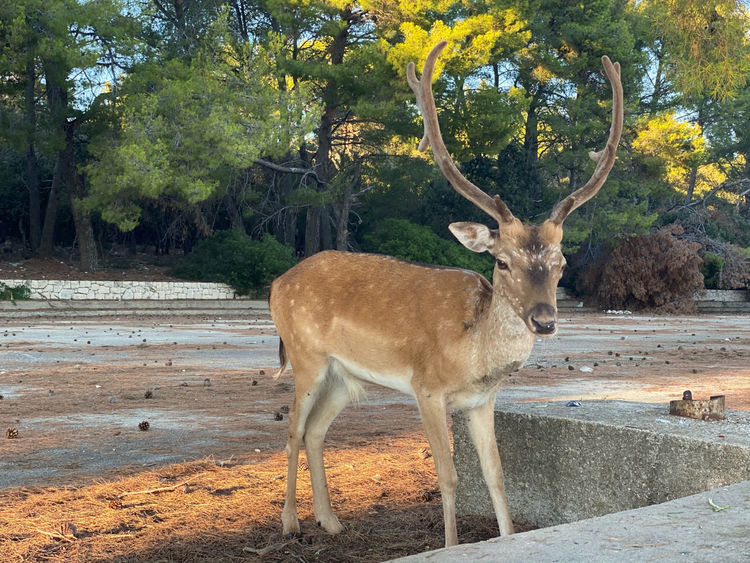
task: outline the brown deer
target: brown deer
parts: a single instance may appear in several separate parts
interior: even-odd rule
[[[300,444],[304,441],[313,492],[314,513],[317,524],[333,535],[344,529],[331,509],[323,461],[323,441],[330,423],[345,406],[361,394],[363,382],[379,384],[415,397],[434,459],[443,506],[446,546],[456,545],[455,494],[457,475],[452,458],[446,409],[463,410],[494,506],[501,535],[514,533],[507,504],[501,463],[494,432],[494,402],[499,386],[529,357],[535,337],[554,334],[557,325],[556,288],[566,262],[561,251],[562,223],[568,215],[598,192],[614,163],[623,120],[623,101],[619,64],[602,58],[613,92],[612,124],[606,148],[590,155],[597,163],[590,181],[554,206],[550,218],[540,225],[523,225],[497,196],[489,196],[459,173],[442,140],[431,84],[434,65],[446,42],[436,45],[426,59],[421,80],[416,79],[413,62],[407,68],[408,83],[416,95],[425,131],[419,150],[432,146],[436,163],[455,189],[498,222],[497,231],[480,224],[461,222],[448,226],[462,244],[474,252],[489,252],[496,260],[491,284],[475,271],[420,265],[380,255],[327,251],[306,259],[273,281],[269,307],[280,337],[280,375],[291,361],[295,379],[295,401],[289,416],[287,490],[282,516],[284,534],[300,534],[296,505],[296,484]]]

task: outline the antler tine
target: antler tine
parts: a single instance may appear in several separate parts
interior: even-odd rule
[[[611,62],[605,54],[602,58],[603,65],[613,91],[612,123],[608,140],[606,146],[600,152],[589,152],[590,158],[596,162],[595,170],[587,183],[561,201],[554,207],[550,217],[550,221],[560,226],[570,213],[595,195],[603,185],[615,161],[615,155],[623,127],[623,91],[620,76],[620,64]]]
[[[510,210],[498,196],[492,197],[486,193],[463,176],[456,166],[445,146],[440,130],[437,112],[431,87],[433,71],[437,58],[448,43],[442,40],[430,51],[425,62],[420,80],[416,78],[414,62],[410,62],[407,67],[407,81],[414,93],[424,122],[424,135],[419,145],[419,150],[424,151],[431,145],[436,163],[442,172],[457,192],[494,218],[500,224],[512,222],[514,218]]]

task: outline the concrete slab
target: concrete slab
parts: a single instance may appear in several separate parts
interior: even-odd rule
[[[714,488],[750,479],[750,412],[727,410],[727,421],[707,422],[668,415],[668,406],[620,401],[583,401],[580,407],[568,407],[566,402],[524,403],[498,403],[496,410],[496,432],[505,474],[506,490],[513,520],[537,527],[546,527],[667,501]],[[459,479],[457,494],[457,514],[494,515],[473,445],[470,440],[463,416],[458,413],[454,417],[454,456]]]
[[[46,300],[36,299],[34,300],[0,301],[0,319],[10,319],[64,317],[92,317],[115,316],[158,316],[174,314],[191,315],[252,315],[269,314],[267,300],[237,299],[165,299],[81,300],[63,299]]]
[[[653,561],[660,560],[692,562],[737,562],[750,560],[750,482],[745,482],[704,492],[661,504],[495,539],[480,543],[461,545],[396,560],[411,563],[421,562],[435,563],[460,561],[547,562],[588,562]],[[716,511],[712,504],[723,509]]]

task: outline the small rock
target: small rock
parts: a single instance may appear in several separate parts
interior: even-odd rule
[[[276,412],[274,416],[274,420],[277,421],[282,421],[284,418],[282,413],[280,412]]]
[[[205,387],[209,387],[211,386],[211,382],[209,378],[205,378],[207,379],[204,379],[204,385]]]
[[[150,427],[150,423],[147,421],[141,421],[138,426],[139,430],[144,431],[148,431]]]
[[[150,399],[153,398],[153,394],[152,390],[147,390],[144,394],[144,398],[146,399]]]
[[[113,396],[111,396],[108,398],[108,402],[111,403],[116,403],[117,401],[117,397]]]

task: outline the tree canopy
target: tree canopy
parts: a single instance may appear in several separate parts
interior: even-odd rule
[[[689,236],[708,236],[717,243],[750,247],[748,191],[749,18],[744,3],[734,0],[701,3],[696,0],[596,0],[580,4],[553,0],[360,0],[192,0],[124,2],[120,0],[20,0],[0,6],[0,166],[0,236],[37,255],[51,255],[55,246],[75,246],[85,267],[95,269],[113,244],[180,255],[218,231],[236,229],[259,241],[269,234],[301,256],[329,248],[384,251],[436,243],[425,229],[450,243],[447,225],[455,220],[489,220],[452,190],[426,154],[416,152],[422,124],[404,74],[408,61],[420,67],[433,44],[448,40],[433,87],[446,146],[465,175],[492,195],[497,194],[524,220],[541,221],[559,200],[586,181],[593,169],[587,151],[600,149],[608,134],[611,95],[599,61],[604,54],[621,63],[627,119],[616,164],[603,191],[566,221],[566,251],[584,265],[623,236],[642,235],[676,221]],[[399,243],[389,242],[387,226],[398,231]]]

